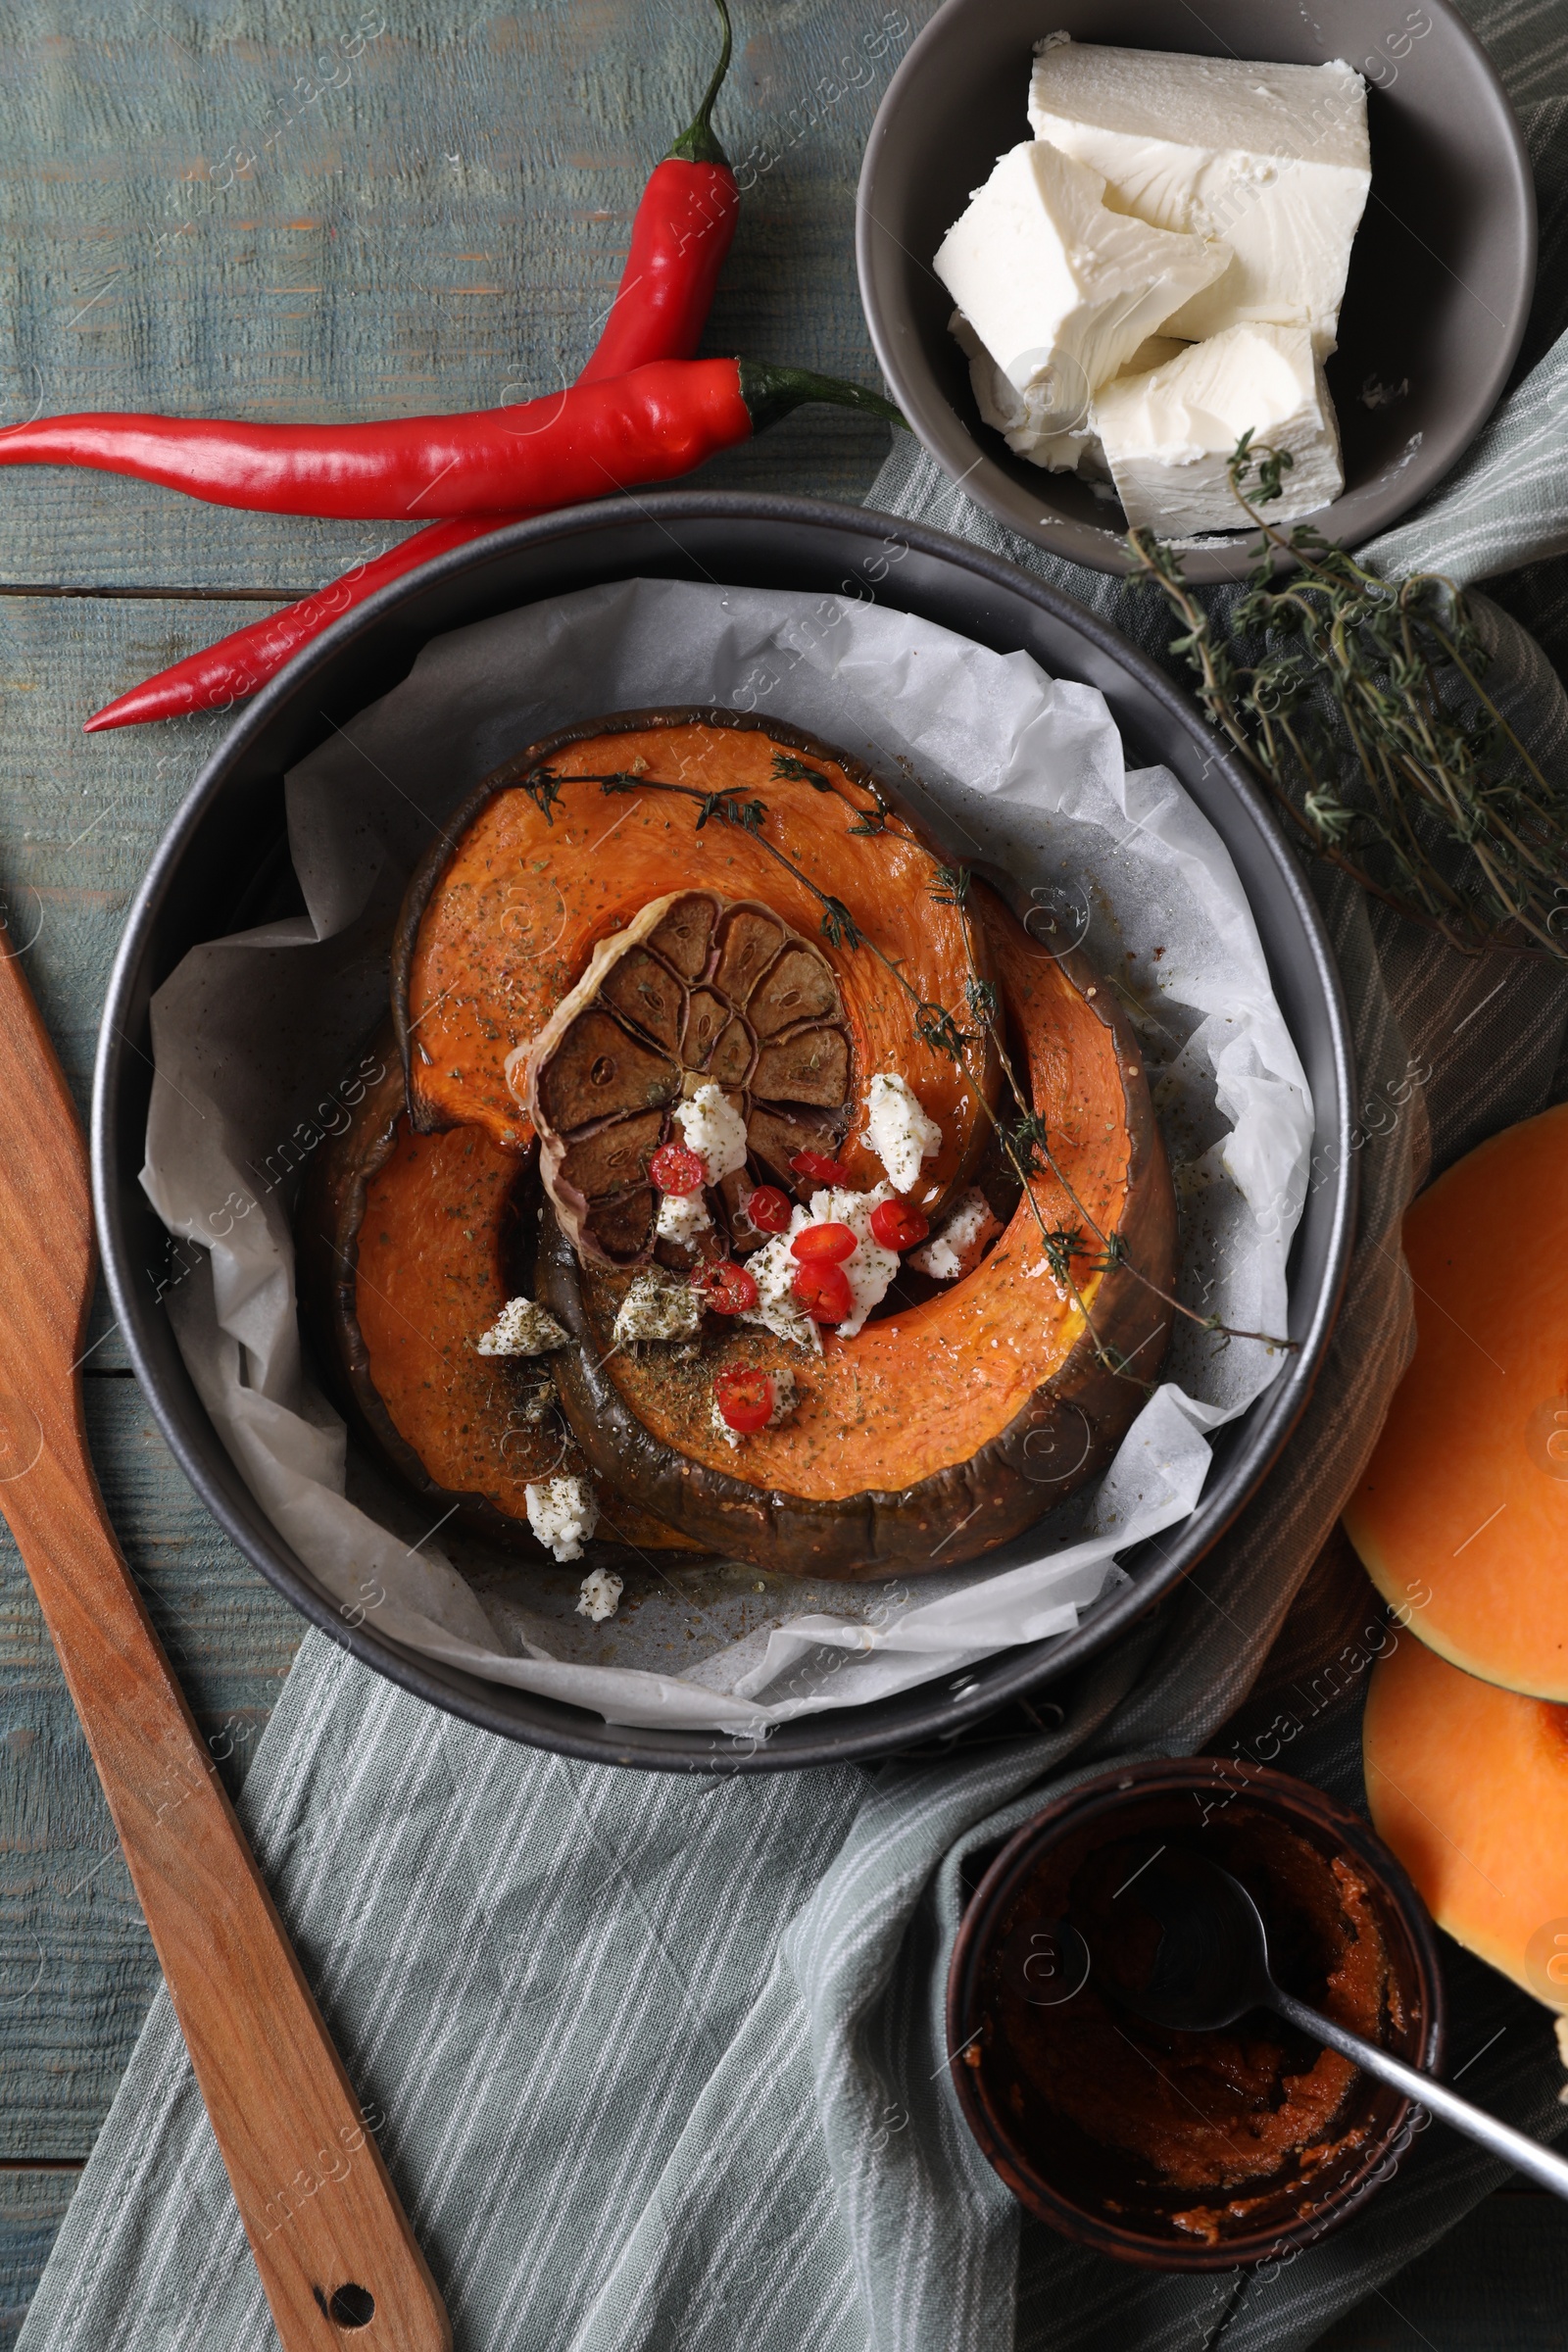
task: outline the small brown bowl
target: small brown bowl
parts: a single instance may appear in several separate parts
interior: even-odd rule
[[[1090,1779],[1020,1829],[988,1869],[962,1920],[949,1974],[947,2025],[951,2067],[961,2108],[982,2151],[1023,2206],[1069,2237],[1121,2260],[1171,2271],[1231,2269],[1279,2260],[1345,2223],[1395,2171],[1414,2128],[1410,2101],[1357,2070],[1338,2098],[1320,2084],[1315,2125],[1281,2150],[1275,2164],[1240,2180],[1175,2180],[1154,2161],[1116,2147],[1042,2098],[1028,2071],[1050,2047],[1079,2075],[1083,2113],[1112,2113],[1123,2044],[1135,2054],[1127,2079],[1139,2082],[1146,2063],[1161,2078],[1149,2134],[1182,2128],[1189,2105],[1205,2135],[1238,2144],[1214,2103],[1242,2074],[1286,2052],[1280,2071],[1298,2079],[1312,2063],[1312,2047],[1264,2012],[1216,2036],[1160,2036],[1087,1988],[1094,1970],[1085,1946],[1050,1933],[1061,1892],[1100,1848],[1153,1836],[1209,1855],[1249,1883],[1270,1932],[1271,1959],[1284,1986],[1321,2007],[1324,1987],[1313,1972],[1330,1886],[1288,1835],[1354,1877],[1346,1899],[1364,1902],[1388,1954],[1387,1994],[1380,2002],[1379,2039],[1410,2064],[1435,2073],[1444,2047],[1444,1994],[1429,1915],[1401,1868],[1361,1818],[1315,1788],[1276,1772],[1216,1757],[1147,1761]],[[1192,2073],[1204,2042],[1216,2052],[1212,2075]],[[1314,2094],[1310,2078],[1299,2093],[1303,2108]],[[1208,2088],[1208,2110],[1190,2094]]]

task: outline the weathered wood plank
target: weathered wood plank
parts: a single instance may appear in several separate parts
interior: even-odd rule
[[[8,1537],[0,1541],[0,1747],[6,1757],[0,1814],[0,1996],[7,2027],[0,2044],[0,2158],[74,2158],[87,2154],[158,1978],[155,1961],[87,1753],[19,1555]],[[221,1535],[172,1460],[139,1391],[128,1377],[105,1377],[86,1387],[89,1432],[101,1484],[133,1571],[226,1782],[236,1788],[303,1632],[303,1623]]]
[[[630,220],[648,169],[691,113],[712,59],[715,25],[703,0],[648,12],[595,0],[555,0],[515,13],[400,0],[320,20],[292,5],[270,12],[264,34],[237,33],[226,11],[151,0],[84,26],[63,26],[42,0],[18,0],[0,32],[8,166],[0,183],[0,411],[6,418],[111,406],[302,419],[485,406],[553,390],[579,366],[616,284]],[[797,0],[782,17],[744,7],[719,126],[750,187],[707,345],[877,380],[855,285],[851,223],[859,154],[882,87],[932,1]],[[380,542],[373,529],[228,515],[119,480],[29,469],[9,474],[0,503],[0,581],[135,582],[304,592]],[[858,498],[886,448],[886,429],[848,419],[808,419],[716,464],[707,478]]]
[[[10,2352],[49,2249],[79,2177],[76,2169],[33,2169],[0,2172],[0,2352]]]

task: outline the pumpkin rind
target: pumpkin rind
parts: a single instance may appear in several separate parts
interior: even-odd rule
[[[543,1426],[529,1426],[516,1410],[539,1372],[560,1360],[477,1357],[471,1344],[492,1323],[508,1297],[507,1261],[514,1243],[526,1241],[518,1220],[538,1196],[530,1165],[476,1128],[417,1136],[407,1121],[402,1073],[386,1035],[383,1078],[369,1086],[346,1127],[318,1152],[296,1220],[298,1298],[335,1399],[369,1447],[440,1516],[455,1505],[458,1521],[492,1542],[535,1560],[548,1557],[526,1525],[525,1485],[558,1474],[590,1475],[554,1409]],[[626,1501],[600,1480],[601,1539],[649,1549],[692,1548],[686,1540]],[[368,1213],[374,1239],[366,1250]]]
[[[1131,1266],[1167,1291],[1174,1275],[1175,1210],[1169,1172],[1135,1042],[1081,961],[1038,955],[1000,902],[975,888],[1009,1014],[1028,1045],[1035,1098],[1079,1193],[1093,1176],[1103,1231],[1120,1235],[1130,1264],[1081,1276],[1095,1336],[1071,1303],[1055,1298],[1040,1259],[1039,1230],[1026,1200],[981,1269],[932,1299],[868,1325],[853,1342],[829,1341],[822,1360],[750,1327],[706,1340],[701,1361],[682,1365],[610,1351],[618,1278],[583,1263],[559,1226],[546,1218],[538,1262],[539,1295],[575,1343],[555,1359],[563,1402],[585,1456],[657,1513],[720,1548],[785,1575],[863,1579],[948,1570],[1019,1534],[1104,1465],[1142,1402],[1169,1336],[1170,1310]],[[731,1468],[705,1403],[715,1374],[730,1365],[791,1369],[818,1401],[814,1433],[806,1406],[778,1429],[750,1438]],[[1059,1358],[1037,1380],[1047,1349],[1023,1350],[1010,1375],[986,1345],[1044,1317],[1050,1303],[1062,1327]],[[992,1408],[976,1445],[971,1382],[1002,1386],[1009,1376],[1023,1384],[1022,1401]],[[1054,1178],[1033,1185],[1048,1226],[1082,1221]],[[936,1456],[915,1475],[858,1479],[860,1462],[890,1467],[921,1447]],[[875,1380],[886,1390],[885,1412],[855,1411],[854,1399]],[[1131,1361],[1136,1378],[1112,1370],[1100,1351]],[[821,1446],[821,1475],[807,1470],[808,1447]]]

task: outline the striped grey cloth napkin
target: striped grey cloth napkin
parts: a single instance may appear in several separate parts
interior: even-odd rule
[[[962,1743],[944,1759],[740,1779],[641,1776],[540,1756],[466,1727],[375,1679],[318,1634],[308,1636],[245,1788],[241,1810],[452,2313],[462,2352],[1155,2352],[1198,2344],[1291,2352],[1399,2270],[1497,2183],[1502,2169],[1437,2128],[1422,2135],[1362,2219],[1282,2268],[1196,2280],[1127,2271],[1029,2224],[973,2150],[949,2088],[941,2032],[942,1974],[971,1867],[1054,1789],[1125,1756],[1252,1744],[1281,1714],[1298,1727],[1281,1761],[1354,1799],[1367,1587],[1325,1547],[1409,1351],[1412,1313],[1396,1240],[1403,1205],[1424,1177],[1493,1130],[1568,1095],[1568,986],[1534,964],[1462,960],[1338,882],[1318,879],[1354,1016],[1362,1097],[1360,1231],[1345,1311],[1313,1403],[1264,1493],[1169,1605],[1075,1685],[1047,1737]],[[21,2352],[248,2352],[276,2342],[166,1995],[160,1991],[24,2325]],[[1450,483],[1375,551],[1389,569],[1431,564],[1473,579],[1528,564],[1485,608],[1499,689],[1544,759],[1568,757],[1568,702],[1527,620],[1551,651],[1568,624],[1567,430],[1568,48],[1549,10],[1509,7],[1475,16],[1504,69],[1534,146],[1545,226],[1543,291],[1517,389]],[[1455,2061],[1477,2098],[1538,2134],[1568,2123],[1545,2015],[1450,1946]],[[1051,575],[1162,655],[1163,622],[1112,581],[1056,564],[1005,538],[902,440],[869,502],[977,538]],[[1338,1702],[1315,1705],[1313,1672],[1332,1657],[1344,1665]]]

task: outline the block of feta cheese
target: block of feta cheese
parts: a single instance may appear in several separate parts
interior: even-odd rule
[[[1304,325],[1241,324],[1184,350],[1179,357],[1141,376],[1123,376],[1102,390],[1095,407],[1095,423],[1130,528],[1148,524],[1168,537],[1250,527],[1229,485],[1227,463],[1241,434],[1251,428],[1259,442],[1290,454],[1295,463],[1283,475],[1284,495],[1264,511],[1274,522],[1290,522],[1316,512],[1340,495],[1344,482],[1336,418],[1310,332]]]
[[[525,1486],[525,1507],[529,1527],[538,1541],[552,1551],[559,1564],[581,1557],[584,1544],[592,1536],[598,1521],[598,1500],[585,1479],[564,1474]]]
[[[1015,451],[1057,470],[1073,466],[1082,451],[1091,398],[1099,386],[1121,368],[1145,339],[1229,266],[1229,247],[1197,236],[1169,233],[1106,207],[1102,174],[1039,140],[1022,143],[1004,155],[938,250],[933,265],[971,333],[998,369],[1001,381],[983,369],[975,393]]]
[[[1365,82],[1342,60],[1314,67],[1154,52],[1080,43],[1055,34],[1038,47],[1028,113],[1036,137],[1102,174],[1109,204],[1153,227],[1225,242],[1233,256],[1226,270],[1166,317],[1166,332],[1200,339],[1242,320],[1310,323],[1321,357],[1332,353],[1352,242],[1367,199],[1371,173]]]

